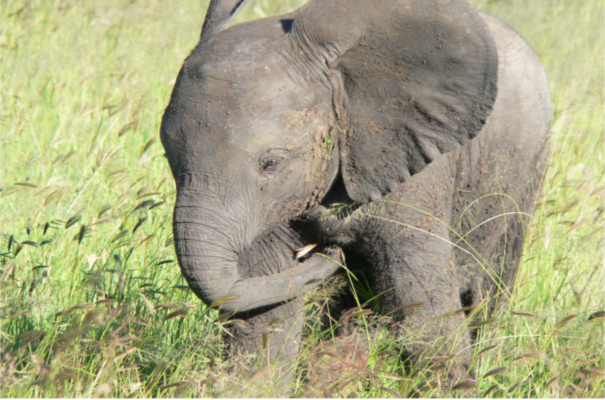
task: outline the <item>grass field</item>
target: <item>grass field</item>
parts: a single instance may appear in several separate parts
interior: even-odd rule
[[[174,186],[159,140],[159,125],[180,65],[199,37],[207,1],[111,0],[1,0],[2,30],[0,40],[1,74],[1,287],[1,397],[97,397],[280,396],[279,386],[263,386],[269,378],[261,373],[248,376],[221,358],[221,327],[216,311],[206,307],[188,290],[175,261],[171,228]],[[604,170],[604,4],[602,0],[471,0],[473,4],[512,25],[533,47],[546,67],[553,102],[552,153],[542,199],[531,226],[512,301],[483,326],[474,350],[478,382],[467,384],[467,395],[494,397],[605,397],[604,322],[594,313],[605,310],[604,240],[605,189]],[[352,361],[351,344],[344,341],[331,358],[317,356],[319,346],[312,331],[303,346],[294,395],[374,397],[450,395],[449,387],[427,385],[429,373],[439,376],[439,368],[407,374],[396,357],[406,339],[376,327],[366,334],[371,338],[368,349]],[[301,5],[303,0],[252,0],[236,22],[282,13]],[[329,339],[322,346],[335,346]]]

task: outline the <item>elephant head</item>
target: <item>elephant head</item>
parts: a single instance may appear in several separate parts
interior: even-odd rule
[[[337,199],[365,203],[380,199],[442,155],[466,143],[479,132],[495,103],[498,61],[495,45],[484,20],[464,0],[313,0],[295,12],[283,16],[259,20],[223,29],[247,0],[211,0],[199,43],[183,63],[162,121],[161,138],[176,183],[177,197],[174,213],[174,237],[179,264],[193,291],[206,303],[221,302],[223,309],[231,312],[250,310],[292,299],[335,271],[338,264],[329,262],[319,251],[336,258],[332,245],[339,243],[327,233],[321,239],[296,229],[292,222]],[[295,252],[303,246],[319,242],[318,251],[299,261]]]

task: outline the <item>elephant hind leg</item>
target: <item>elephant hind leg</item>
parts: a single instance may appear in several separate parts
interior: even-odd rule
[[[481,292],[491,296],[488,309],[489,313],[493,313],[497,309],[507,304],[512,297],[513,290],[525,242],[524,232],[528,227],[526,221],[517,220],[509,221],[503,232],[499,237],[491,257],[492,263],[493,274],[484,278]]]
[[[513,214],[503,217],[496,218],[478,213],[474,224],[465,228],[466,234],[461,235],[465,240],[454,247],[455,258],[457,266],[459,280],[462,284],[460,294],[463,306],[475,307],[484,302],[487,297],[491,297],[489,311],[493,311],[497,304],[504,304],[511,296],[524,246],[525,236],[528,226],[528,218]],[[496,205],[486,208],[493,209]],[[501,209],[503,204],[498,204]],[[452,237],[452,242],[457,239]]]
[[[498,195],[481,200],[473,218],[473,223],[466,226],[461,235],[466,241],[453,248],[458,272],[458,278],[461,283],[460,294],[462,306],[467,308],[466,313],[469,318],[471,340],[476,341],[479,333],[480,327],[472,327],[491,318],[497,310],[506,305],[512,297],[513,290],[524,247],[525,236],[528,229],[529,218],[512,211],[517,210],[517,206],[510,201],[505,201]],[[501,214],[507,216],[493,217],[494,209],[499,209]],[[487,212],[491,210],[491,215]]]

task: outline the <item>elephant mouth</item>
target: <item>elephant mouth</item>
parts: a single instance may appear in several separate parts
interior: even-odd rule
[[[260,236],[255,239],[239,256],[237,264],[237,272],[243,279],[271,275],[280,273],[294,267],[308,263],[320,257],[330,257],[335,255],[337,250],[335,246],[321,241],[316,235],[309,234],[307,229],[299,229],[303,226],[295,221],[273,226]]]

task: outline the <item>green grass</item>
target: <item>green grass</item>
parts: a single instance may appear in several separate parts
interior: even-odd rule
[[[160,119],[182,61],[197,42],[207,2],[193,1],[18,1],[2,0],[1,64],[1,268],[1,397],[75,397],[106,396],[167,397],[181,396],[280,395],[276,386],[264,386],[269,376],[239,374],[236,364],[222,360],[221,328],[216,311],[206,308],[187,288],[175,261],[171,230],[174,185],[158,137]],[[532,225],[512,300],[481,328],[475,352],[478,381],[470,394],[504,397],[604,397],[604,322],[588,321],[590,315],[604,309],[603,229],[604,219],[604,3],[599,0],[475,0],[471,3],[511,24],[534,48],[546,67],[553,102],[552,155],[541,202]],[[415,340],[414,334],[386,329],[386,317],[359,316],[358,333],[318,342],[316,328],[310,332],[301,355],[295,393],[312,396],[339,396],[448,395],[443,370],[404,372],[397,355],[406,340]],[[236,22],[289,11],[305,1],[252,0]],[[325,299],[318,293],[310,298],[309,315],[314,316]],[[507,369],[485,378],[487,371],[502,367]],[[479,355],[480,350],[497,346]]]

